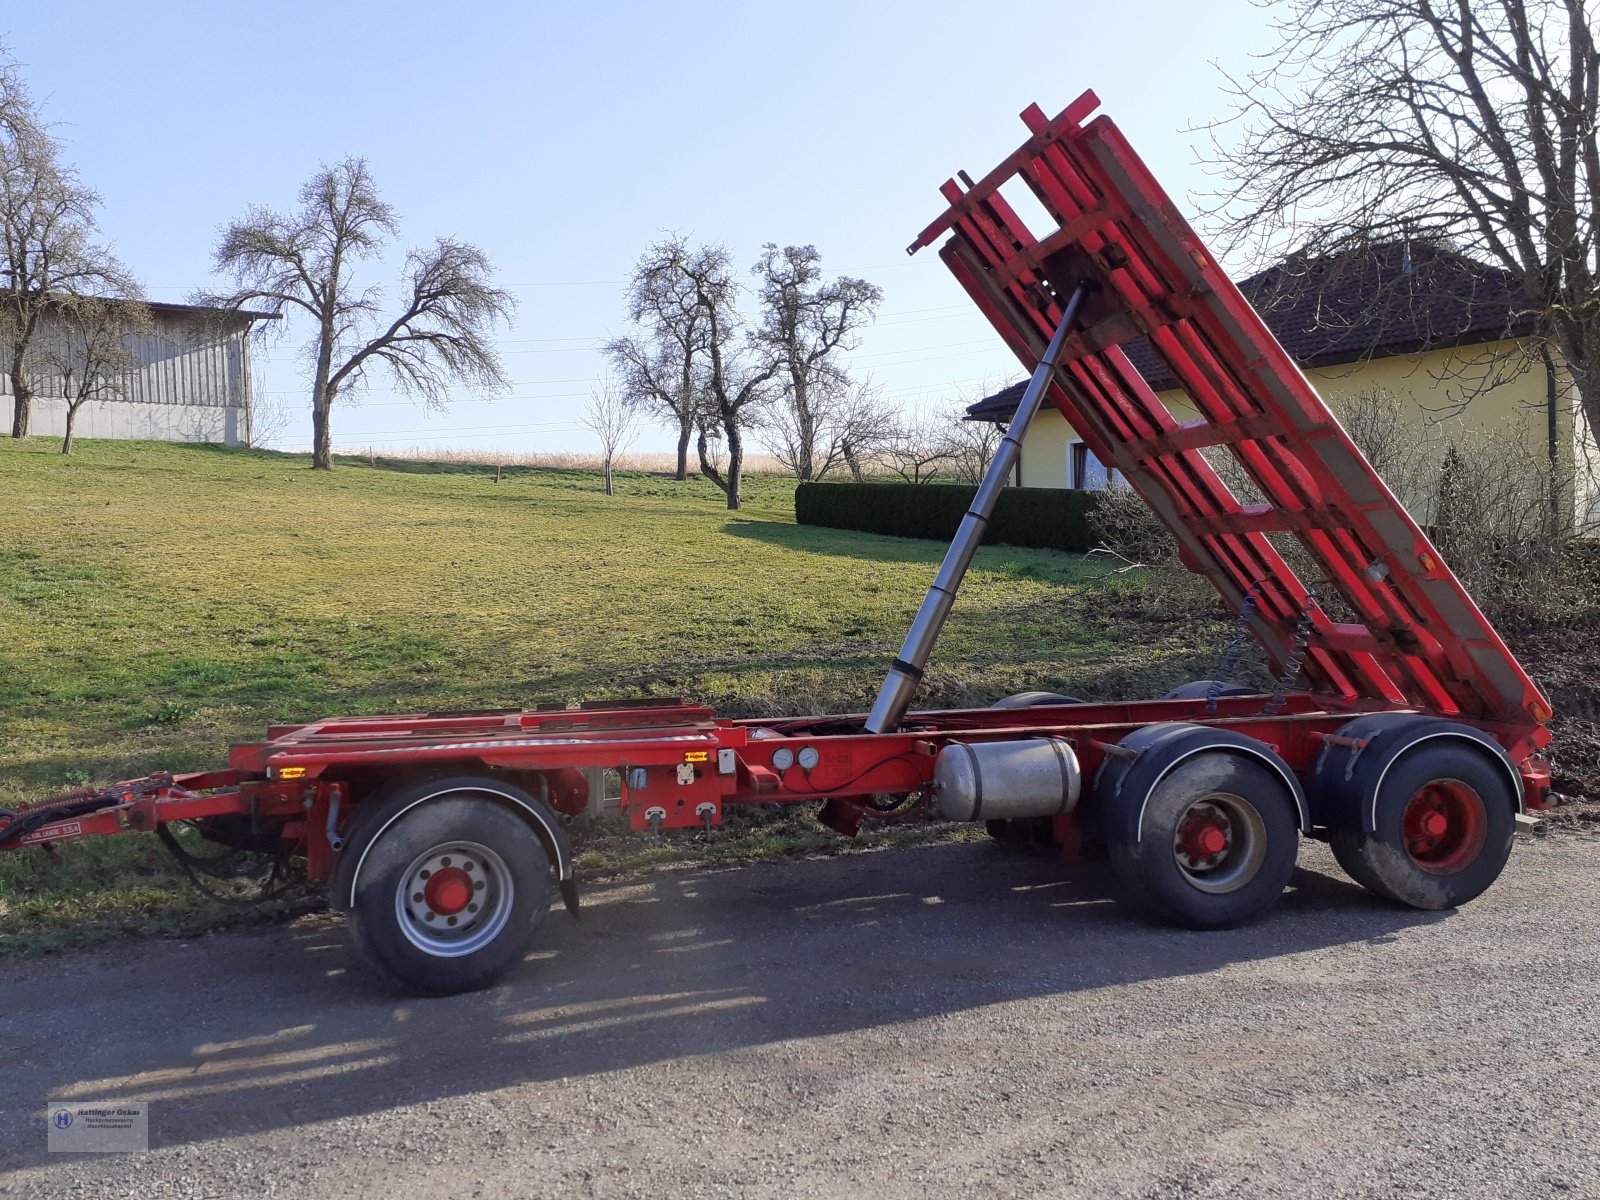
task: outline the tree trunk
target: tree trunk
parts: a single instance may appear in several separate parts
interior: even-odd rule
[[[688,450],[693,432],[693,420],[687,416],[680,416],[680,432],[677,444],[677,460],[675,480],[681,482],[686,481],[688,476]]]
[[[313,469],[331,470],[333,466],[331,443],[330,413],[333,396],[332,389],[324,388],[313,403],[313,429],[314,433],[313,456]]]
[[[729,483],[711,462],[707,453],[708,440],[703,429],[698,432],[696,447],[702,476],[712,481],[725,495],[729,495]],[[729,508],[737,507],[730,501]]]
[[[319,335],[312,405],[313,421],[313,469],[331,470],[333,466],[331,443],[330,413],[337,387],[330,382],[332,371],[331,360],[335,333],[331,320],[325,317]]]
[[[809,404],[809,390],[803,382],[797,379],[794,383],[794,411],[799,444],[796,459],[796,476],[799,481],[811,481],[814,477],[815,467],[816,421]]]
[[[604,461],[603,465],[604,483],[604,494],[611,497],[614,493],[613,476],[613,464],[609,456]]]
[[[865,481],[864,471],[860,459],[853,446],[846,444],[842,449],[841,454],[851,475],[854,482],[860,483]]]
[[[737,423],[729,422],[724,426],[728,441],[728,456],[727,483],[724,489],[727,497],[727,506],[729,510],[738,510],[741,506],[743,444],[740,431]]]
[[[29,434],[32,393],[20,369],[14,370],[11,376],[14,396],[14,408],[12,437],[17,439],[26,438]]]
[[[78,405],[69,402],[65,414],[65,423],[63,440],[61,452],[64,456],[72,454],[75,422],[78,410]]]

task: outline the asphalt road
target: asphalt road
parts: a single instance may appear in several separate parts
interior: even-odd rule
[[[552,914],[546,950],[506,985],[475,995],[423,1002],[382,993],[354,971],[335,918],[181,943],[141,942],[6,966],[0,1001],[0,1196],[630,1197],[1378,1197],[1600,1197],[1594,1111],[1600,1086],[1600,835],[1560,834],[1518,847],[1502,883],[1459,913],[1421,913],[1377,903],[1342,878],[1323,847],[1308,844],[1293,889],[1267,919],[1247,929],[1203,935],[1158,927],[1110,901],[1105,868],[1074,869],[989,846],[951,846],[713,871],[671,871],[591,890],[582,922]],[[141,1155],[47,1155],[44,1105],[63,1098],[149,1101],[152,1150]]]

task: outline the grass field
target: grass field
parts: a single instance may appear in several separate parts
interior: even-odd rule
[[[859,710],[867,706],[944,549],[940,544],[794,526],[790,481],[753,477],[744,512],[728,513],[710,484],[625,474],[609,499],[590,473],[509,469],[498,485],[482,466],[351,460],[330,474],[309,471],[304,457],[202,447],[86,441],[67,459],[48,441],[5,442],[0,457],[0,806],[73,786],[220,762],[230,741],[258,736],[267,722],[346,713],[518,705],[653,693],[692,696],[728,715]],[[981,550],[922,693],[927,704],[980,703],[1029,687],[1064,689],[1091,698],[1154,692],[1208,670],[1227,628],[1181,617],[1153,588],[1063,554],[996,547]],[[191,931],[233,918],[193,898],[152,838],[133,836],[68,846],[60,868],[31,852],[0,859],[0,947],[80,941],[133,929]],[[833,837],[757,821],[731,831],[716,854],[809,852]],[[673,856],[673,849],[645,851],[613,833],[590,835],[590,866]]]

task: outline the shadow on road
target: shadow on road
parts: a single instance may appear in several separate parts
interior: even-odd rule
[[[1376,904],[1355,886],[1303,868],[1273,914],[1250,928],[1203,935],[1156,926],[1114,900],[1105,867],[1064,868],[1050,859],[968,844],[728,869],[672,871],[589,889],[581,922],[553,912],[540,950],[509,983],[476,995],[426,1001],[389,995],[359,973],[337,923],[215,936],[188,944],[152,943],[25,965],[0,986],[0,1005],[17,1036],[0,1036],[0,1115],[25,1130],[50,1099],[150,1100],[153,1146],[245,1134],[536,1081],[583,1077],[647,1064],[923,1019],[1019,1000],[1184,976],[1340,944],[1382,940],[1403,928],[1448,917]],[[43,1161],[42,1125],[39,1138],[12,1136],[0,1159]]]

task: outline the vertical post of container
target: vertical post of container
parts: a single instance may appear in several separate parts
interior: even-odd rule
[[[988,523],[995,504],[1020,455],[1022,437],[1042,403],[1064,341],[1087,289],[1081,283],[1067,299],[1058,325],[1031,378],[1005,436],[995,454],[914,621],[878,695],[865,726],[867,733],[887,733],[896,728],[902,719]]]

